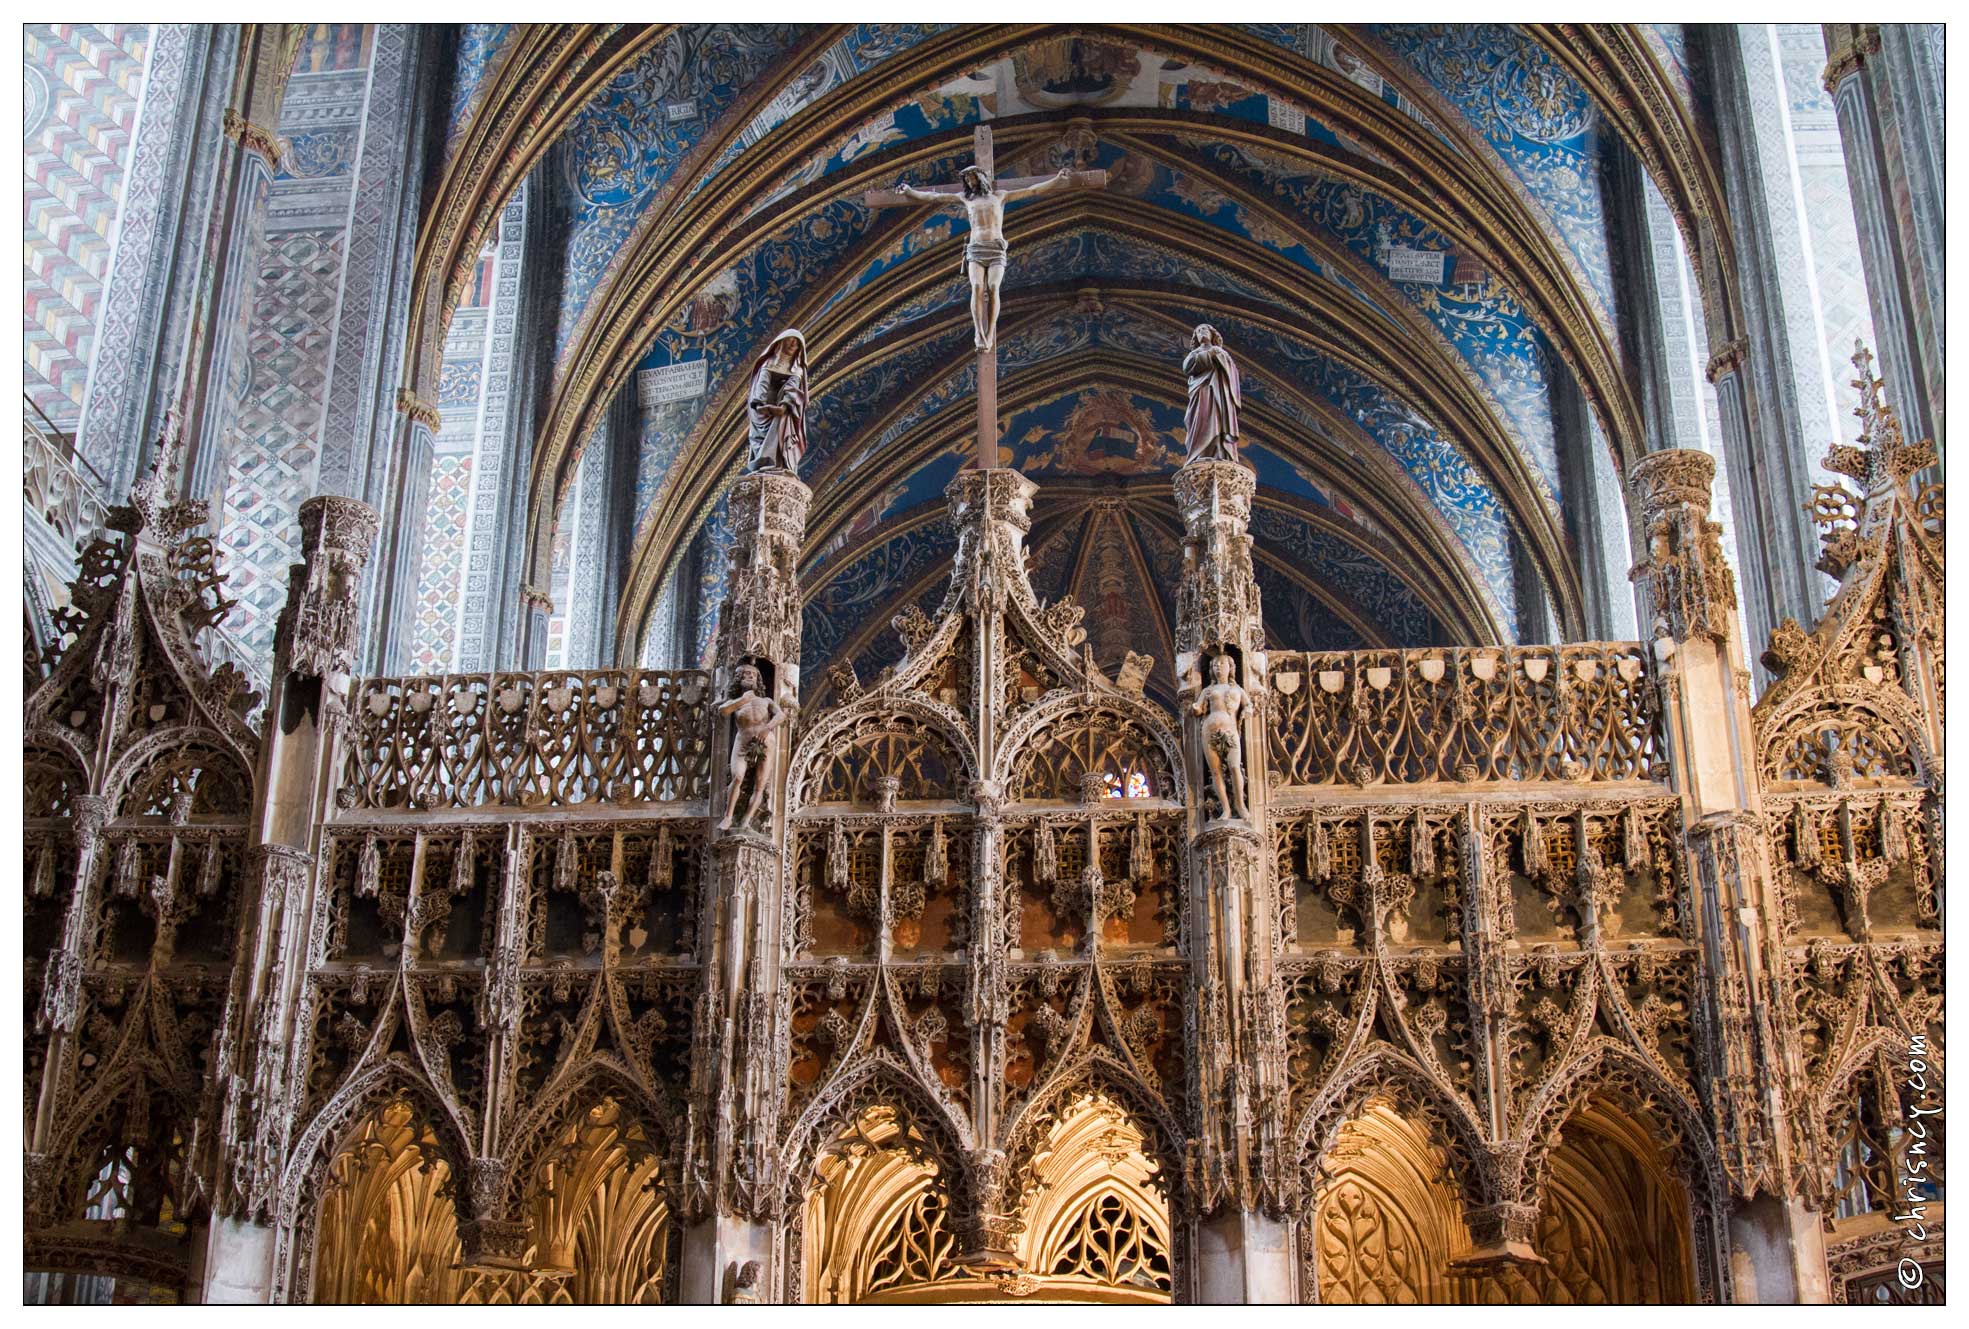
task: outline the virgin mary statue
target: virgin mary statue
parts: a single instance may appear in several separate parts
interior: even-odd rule
[[[807,443],[806,418],[808,391],[805,341],[800,331],[788,329],[778,334],[756,361],[747,398],[748,438],[747,472],[770,471],[796,474]]]
[[[1190,349],[1182,365],[1187,379],[1188,399],[1185,417],[1187,462],[1201,460],[1238,461],[1240,384],[1237,367],[1216,329],[1206,323],[1195,328]]]

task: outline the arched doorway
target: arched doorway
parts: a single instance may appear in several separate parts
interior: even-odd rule
[[[1343,1128],[1327,1156],[1303,1253],[1317,1279],[1320,1301],[1336,1304],[1670,1304],[1694,1300],[1690,1200],[1653,1132],[1603,1096],[1590,1100],[1570,1117],[1550,1158],[1533,1248],[1542,1263],[1458,1267],[1473,1249],[1457,1187],[1440,1148],[1389,1099],[1372,1099]]]
[[[412,1103],[399,1099],[384,1103],[365,1119],[330,1163],[321,1203],[314,1296],[317,1303],[385,1305],[454,1303],[458,1295],[460,1247],[450,1190],[455,1183],[432,1129]]]
[[[1104,1098],[1088,1095],[1067,1108],[1032,1158],[1019,1209],[1023,1222],[1012,1272],[981,1277],[963,1266],[949,1225],[944,1180],[923,1150],[920,1138],[890,1107],[871,1108],[822,1157],[804,1202],[803,1301],[842,1304],[937,1304],[1015,1301],[1158,1305],[1172,1300],[1173,1254],[1167,1203],[1156,1188],[1156,1166],[1144,1151],[1144,1136],[1122,1109]]]

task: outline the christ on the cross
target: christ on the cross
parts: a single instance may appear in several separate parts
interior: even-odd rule
[[[1052,176],[1011,188],[995,188],[991,177],[980,167],[971,164],[960,171],[961,193],[956,195],[915,188],[906,182],[899,182],[896,191],[911,200],[949,206],[954,202],[961,203],[967,215],[970,228],[963,259],[970,286],[975,345],[982,350],[994,349],[999,306],[999,294],[1009,249],[1003,233],[1004,203],[1071,186],[1073,173],[1065,167]]]
[[[994,351],[999,309],[999,294],[1009,253],[1003,227],[1005,205],[1011,201],[1066,188],[1104,188],[1106,171],[1077,171],[1064,167],[1053,175],[999,181],[994,179],[990,127],[980,125],[974,132],[975,162],[960,170],[960,185],[923,189],[901,181],[893,191],[873,191],[868,199],[876,207],[906,201],[933,203],[945,207],[962,206],[970,225],[962,262],[970,284],[975,346],[981,351]]]

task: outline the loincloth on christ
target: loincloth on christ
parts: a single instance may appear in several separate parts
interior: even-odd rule
[[[961,269],[967,271],[970,264],[978,264],[988,269],[1005,267],[1008,255],[1008,245],[1005,240],[970,239],[966,242]]]

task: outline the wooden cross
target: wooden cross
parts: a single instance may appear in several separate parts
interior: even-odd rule
[[[1055,175],[996,180],[991,128],[981,123],[973,129],[974,166],[990,180],[990,194],[981,199],[965,195],[963,182],[913,189],[914,196],[899,189],[869,191],[864,198],[871,208],[906,206],[925,201],[923,195],[938,195],[937,202],[963,206],[972,223],[973,235],[984,241],[1002,243],[1003,204],[1009,200],[1056,188],[1104,188],[1108,179],[1105,170],[1067,171]],[[966,269],[973,287],[974,322],[982,329],[978,344],[977,381],[978,412],[977,449],[972,464],[983,469],[997,461],[996,381],[997,377],[996,338],[998,289],[1003,276],[1003,259],[994,271],[991,266],[967,258]],[[980,301],[988,307],[988,317],[979,313]]]

